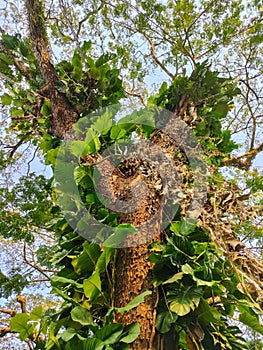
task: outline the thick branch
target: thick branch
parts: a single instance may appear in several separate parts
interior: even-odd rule
[[[0,338],[3,337],[9,333],[12,333],[10,327],[4,326],[0,328]]]
[[[243,155],[238,156],[222,161],[221,165],[224,166],[231,166],[239,168],[244,170],[248,170],[256,156],[262,151],[263,151],[263,143],[257,147],[251,150],[247,153]]]
[[[51,128],[50,132],[60,138],[68,138],[73,125],[79,117],[72,105],[69,102],[64,94],[60,93],[57,89],[57,85],[60,80],[55,68],[52,64],[44,19],[44,10],[42,4],[39,0],[25,0],[25,5],[27,10],[29,27],[29,31],[32,47],[35,53],[40,69],[41,73],[46,84],[41,90],[41,93],[47,98],[48,98],[51,104],[51,108],[53,115],[51,119]]]
[[[0,311],[2,313],[8,314],[13,317],[16,313],[16,310],[12,310],[3,308],[1,306]]]

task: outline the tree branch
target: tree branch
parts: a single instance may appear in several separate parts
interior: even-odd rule
[[[7,309],[0,307],[0,312],[3,313],[8,314],[12,317],[16,314],[16,310],[13,310]]]
[[[11,331],[10,327],[4,326],[0,328],[0,338],[3,337],[9,333],[14,333],[12,332]]]
[[[12,148],[12,149],[9,154],[9,158],[11,158],[15,155],[14,154],[17,150],[27,139],[32,133],[32,131],[29,132],[23,135],[17,144],[13,146],[6,146],[6,148]]]
[[[263,143],[257,147],[251,150],[245,154],[239,156],[233,157],[229,159],[222,161],[221,164],[223,166],[231,166],[239,168],[244,170],[248,170],[250,167],[252,163],[255,158],[259,153],[259,152],[263,151]]]
[[[43,275],[49,280],[50,280],[50,278],[48,274],[46,274],[44,270],[34,262],[35,263],[30,262],[27,258],[26,249],[26,243],[24,243],[23,252],[23,258],[25,263],[33,268],[39,272]]]
[[[12,51],[7,49],[3,44],[1,40],[0,42],[0,51],[10,57],[13,61],[14,65],[27,80],[32,81],[33,81],[33,78],[28,68],[23,62],[18,59]]]
[[[143,35],[146,39],[150,45],[151,51],[152,56],[154,60],[163,70],[173,81],[175,77],[170,71],[169,71],[159,59],[157,56],[155,49],[155,46],[153,42],[149,37],[148,35],[142,32]]]
[[[50,133],[51,133],[62,139],[69,138],[72,131],[72,125],[78,120],[79,116],[71,104],[70,104],[65,95],[58,91],[57,85],[60,80],[55,68],[52,63],[49,47],[50,47],[47,37],[46,28],[44,21],[44,9],[40,0],[25,0],[25,4],[28,16],[29,32],[32,47],[35,53],[40,69],[42,75],[46,85],[41,90],[45,97],[49,99],[52,112]]]

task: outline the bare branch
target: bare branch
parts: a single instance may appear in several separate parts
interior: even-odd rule
[[[16,310],[5,309],[5,308],[0,307],[0,312],[7,314],[8,314],[13,317],[16,313]]]
[[[13,146],[8,146],[5,148],[12,148],[12,150],[9,154],[9,158],[11,158],[15,155],[14,154],[21,145],[32,135],[32,131],[29,132],[23,135],[17,144]]]
[[[3,337],[9,333],[14,333],[12,332],[11,331],[10,327],[4,326],[0,328],[0,337]]]
[[[172,80],[175,78],[174,74],[171,73],[164,65],[159,59],[156,53],[155,49],[155,45],[148,35],[142,32],[143,35],[146,39],[150,45],[151,51],[152,56],[154,60],[162,69]]]
[[[46,273],[44,269],[43,269],[38,265],[34,262],[33,263],[28,260],[27,258],[26,247],[26,243],[24,243],[23,252],[23,258],[25,263],[33,268],[39,272],[43,275],[49,280],[50,280],[50,278],[48,274]]]
[[[248,170],[252,163],[255,158],[259,152],[263,151],[263,143],[257,147],[251,150],[245,154],[239,156],[233,157],[229,159],[222,161],[221,165],[226,166],[233,166],[244,170]]]
[[[143,98],[140,94],[132,92],[130,92],[126,90],[124,92],[128,95],[135,97],[138,97],[143,105],[145,105],[145,102]]]
[[[26,313],[26,305],[27,301],[26,297],[22,296],[23,295],[18,295],[17,298],[17,302],[20,304],[22,313]]]

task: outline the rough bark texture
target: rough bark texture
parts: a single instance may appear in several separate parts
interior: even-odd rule
[[[148,244],[153,240],[159,240],[161,234],[162,210],[158,190],[153,197],[157,200],[153,203],[152,199],[141,204],[140,209],[135,211],[131,214],[122,214],[120,222],[130,223],[139,228],[139,234],[129,238],[129,247],[119,249],[116,269],[115,300],[115,307],[122,307],[146,290],[151,290],[152,294],[145,298],[144,302],[137,307],[126,313],[116,315],[116,321],[120,321],[125,325],[139,321],[141,332],[139,338],[131,344],[131,350],[160,350],[160,346],[155,341],[156,304],[158,300],[157,292],[152,283],[152,272],[153,266],[148,260],[149,255]],[[64,95],[58,91],[56,87],[59,79],[51,60],[44,22],[43,8],[40,1],[32,0],[25,1],[28,14],[31,43],[36,55],[41,73],[45,82],[40,92],[50,101],[53,115],[51,121],[51,133],[62,139],[68,138],[73,124],[78,120],[78,115],[73,107]],[[252,256],[235,236],[233,228],[221,220],[224,216],[225,211],[229,212],[230,203],[226,206],[208,202],[198,224],[210,233],[211,238],[223,251],[235,268],[239,269],[247,281],[253,283],[258,294],[258,301],[261,302],[263,293],[262,285],[263,275],[263,267],[261,262]],[[140,187],[140,180],[145,179],[138,170],[126,177],[120,172],[113,174],[111,165],[108,172],[111,176],[111,186],[107,189],[110,196],[124,199],[129,197],[129,187],[138,186],[136,192],[141,194]],[[168,144],[164,147],[168,153],[171,145],[171,154],[175,161],[173,171],[182,174],[187,160],[176,161],[174,157],[177,153],[174,143],[159,133],[152,141],[161,145]],[[152,208],[159,211],[159,215],[150,227],[142,224],[153,215]],[[182,204],[182,216],[187,211],[191,200],[191,192]],[[185,186],[182,191],[190,190],[188,181],[184,181]],[[233,194],[232,207],[239,204]],[[185,103],[181,102],[181,109],[186,111]],[[229,195],[229,189],[226,189],[222,195]],[[185,113],[176,113],[183,116]],[[107,172],[104,167],[101,171]],[[179,129],[176,135],[180,135]]]
[[[178,151],[178,145],[162,132],[154,132],[151,137],[151,141],[150,145],[142,141],[137,160],[136,157],[126,159],[124,170],[130,169],[130,172],[136,172],[131,177],[130,185],[123,181],[122,178],[115,179],[112,185],[114,195],[128,201],[127,187],[134,186],[133,195],[136,199],[133,203],[133,208],[139,208],[127,213],[120,214],[120,223],[129,223],[138,228],[138,233],[129,237],[125,242],[128,247],[119,249],[116,267],[115,307],[123,307],[136,297],[147,290],[151,290],[152,294],[146,297],[143,303],[137,307],[123,314],[116,314],[116,321],[121,322],[125,325],[138,322],[140,326],[140,335],[131,345],[131,350],[159,350],[164,349],[164,345],[156,331],[156,308],[158,301],[158,290],[154,288],[152,274],[153,264],[148,261],[149,253],[148,245],[153,241],[161,241],[161,237],[163,214],[163,208],[167,201],[162,197],[165,191],[160,174],[157,169],[151,168],[150,164],[147,160],[148,155],[153,160],[158,158],[160,154],[160,144],[165,141],[165,146],[166,151],[169,156],[167,162],[163,160],[163,167],[170,166],[169,162],[175,155]],[[178,180],[173,171],[170,175],[168,187],[175,188]],[[147,185],[148,193],[143,193],[143,186],[139,187],[141,183],[135,181],[134,177],[137,173],[136,179],[139,179]],[[140,168],[144,168],[142,175],[140,172]],[[144,200],[140,198],[141,193]]]
[[[138,232],[134,235],[129,236],[124,243],[128,248],[118,248],[118,254],[115,273],[116,277],[115,290],[115,307],[124,307],[137,296],[144,292],[149,290],[153,293],[147,296],[144,301],[137,307],[127,312],[116,314],[115,321],[127,325],[136,322],[140,324],[140,336],[129,347],[133,350],[157,350],[155,333],[156,315],[156,307],[158,299],[158,294],[157,289],[153,287],[152,276],[153,264],[148,261],[149,253],[148,244],[154,240],[160,240],[162,213],[160,205],[160,191],[156,190],[154,186],[145,191],[145,182],[150,186],[151,182],[146,179],[138,169],[141,164],[141,160],[132,157],[125,162],[125,167],[130,176],[126,175],[112,164],[108,159],[101,159],[100,154],[95,157],[87,156],[83,157],[82,161],[92,163],[97,162],[96,167],[103,176],[101,182],[98,186],[101,194],[110,199],[112,203],[117,200],[121,199],[122,209],[130,207],[131,211],[120,215],[119,223],[129,223],[138,228]],[[156,213],[149,226],[149,221],[156,212]]]
[[[142,303],[137,307],[124,314],[117,314],[115,319],[126,325],[136,322],[138,322],[140,326],[140,336],[131,345],[131,350],[156,350],[155,328],[156,318],[156,306],[158,299],[157,290],[153,288],[152,277],[152,271],[153,265],[148,260],[149,254],[148,245],[146,244],[137,247],[119,249],[116,270],[116,275],[117,277],[115,291],[115,307],[123,307],[129,303],[136,296],[147,290],[151,290],[152,294],[146,297],[143,303]]]
[[[69,102],[64,94],[60,93],[57,89],[57,83],[59,82],[59,78],[55,69],[51,61],[49,46],[49,43],[47,39],[46,30],[44,23],[44,13],[41,1],[30,0],[26,0],[25,5],[28,13],[29,31],[31,43],[34,50],[45,85],[40,90],[41,95],[46,97],[50,101],[52,113],[52,116],[50,120],[51,124],[51,128],[50,132],[60,138],[65,139],[70,137],[72,126],[78,119],[78,115],[73,107]]]

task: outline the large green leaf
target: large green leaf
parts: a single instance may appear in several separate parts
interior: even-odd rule
[[[177,315],[168,311],[164,311],[157,314],[156,325],[157,330],[161,333],[163,334],[169,332],[172,323],[174,323],[177,319]]]
[[[125,327],[121,337],[120,340],[122,342],[127,343],[131,343],[136,340],[136,339],[140,333],[140,327],[138,323],[133,323],[135,324],[131,324]]]
[[[90,339],[85,340],[84,345],[84,350],[102,350],[104,347],[104,341],[103,343],[100,339],[92,338]]]
[[[79,274],[86,274],[94,269],[96,262],[99,257],[101,253],[100,250],[99,245],[98,245],[94,243],[86,242],[82,245],[84,249],[83,252],[76,256],[72,257],[72,267],[73,265],[75,271]]]
[[[137,234],[137,229],[129,224],[120,224],[119,226],[115,228],[114,232],[110,237],[105,240],[104,245],[106,247],[111,247],[113,248],[121,246],[121,245],[128,236],[132,234]]]
[[[263,328],[259,321],[258,317],[251,309],[250,311],[243,307],[239,306],[238,307],[239,311],[240,309],[239,321],[240,321],[249,327],[256,332],[257,332],[263,335]]]
[[[100,134],[104,135],[105,134],[106,134],[111,127],[113,118],[112,111],[107,108],[106,108],[105,112],[101,115],[97,117],[92,126],[92,128]]]
[[[60,276],[54,275],[56,276],[52,276],[51,281],[53,286],[58,286],[66,284],[70,284],[78,289],[82,289],[83,287],[83,285],[79,283],[72,279],[70,279]]]
[[[73,70],[72,75],[73,79],[75,79],[77,81],[81,80],[82,74],[82,63],[81,58],[78,52],[76,51],[75,50],[72,60]]]
[[[180,316],[183,316],[187,314],[192,310],[193,310],[198,306],[200,299],[202,295],[202,288],[196,287],[188,287],[183,290],[180,290],[177,294],[176,292],[176,296],[171,297],[170,310]]]
[[[30,320],[39,320],[42,316],[43,311],[42,306],[43,305],[38,305],[40,306],[35,307],[32,311],[29,316]]]
[[[1,97],[1,101],[2,105],[10,105],[12,103],[13,97],[7,93],[4,93]]]
[[[67,342],[72,339],[76,334],[77,336],[77,334],[76,330],[72,328],[68,328],[67,330],[63,332],[61,338],[66,342]]]
[[[96,272],[89,278],[84,280],[83,285],[84,289],[84,293],[86,297],[90,299],[91,301],[95,299],[100,295],[101,291],[101,281],[100,276],[98,272]]]
[[[103,327],[102,329],[98,330],[95,334],[96,338],[101,339],[105,345],[112,344],[114,344],[119,338],[123,330],[123,326],[119,323],[113,323]]]
[[[136,307],[140,304],[144,302],[144,298],[147,296],[152,294],[152,291],[149,290],[142,293],[129,302],[125,307],[117,308],[116,309],[118,312],[123,313],[121,312],[126,312],[130,310],[135,307]]]
[[[101,144],[98,135],[98,133],[93,130],[90,128],[89,128],[86,134],[85,140],[86,146],[83,151],[83,155],[97,152],[101,147]]]
[[[126,130],[121,128],[121,124],[120,126],[118,125],[114,125],[111,129],[110,133],[110,137],[112,140],[116,140],[120,139],[124,137],[127,131]]]
[[[71,316],[72,320],[79,323],[84,326],[87,325],[92,325],[93,323],[93,318],[91,314],[88,310],[81,306],[76,306],[71,312]]]
[[[113,258],[115,253],[115,249],[114,248],[104,247],[104,249],[102,253],[98,259],[97,263],[96,264],[96,271],[99,273],[101,273],[105,271],[109,263]]]
[[[22,313],[15,315],[10,321],[10,328],[12,332],[16,332],[20,333],[19,338],[22,340],[24,340],[29,337],[32,333],[35,327],[32,323],[28,323],[29,317],[28,315],[24,313]]]

